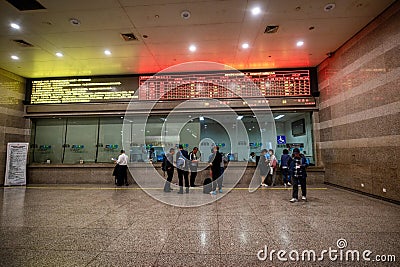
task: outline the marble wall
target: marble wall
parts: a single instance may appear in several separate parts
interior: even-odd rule
[[[8,142],[29,142],[30,134],[30,121],[24,118],[24,106],[23,101],[25,98],[25,79],[21,77],[4,70],[0,69],[0,147],[0,185],[4,185],[4,178],[6,162],[6,151]]]
[[[318,74],[320,95],[319,118],[316,122],[316,128],[318,136],[316,146],[320,154],[321,160],[325,168],[325,181],[331,183],[379,196],[400,201],[400,50],[400,2],[398,1],[334,53],[332,57],[328,58],[318,66]]]

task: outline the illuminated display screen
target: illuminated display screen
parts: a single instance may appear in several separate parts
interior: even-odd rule
[[[184,74],[185,73],[174,74],[158,75],[154,79],[153,76],[139,76],[139,83],[141,87],[139,94],[139,100],[156,100],[160,99],[165,100],[188,99],[197,98],[237,98],[238,96],[247,97],[260,97],[260,92],[252,90],[247,90],[250,78],[260,90],[263,97],[292,96],[311,96],[310,79],[310,74],[309,70],[275,70],[277,71],[259,72],[227,73],[217,73],[219,72]],[[226,88],[233,88],[231,91]]]
[[[136,99],[135,93],[138,87],[138,77],[113,77],[115,78],[94,77],[84,78],[78,77],[76,78],[66,78],[31,80],[30,85],[31,85],[30,104],[37,104],[60,103],[100,102],[113,101],[128,101],[135,97]]]
[[[198,98],[212,98],[223,99],[243,97],[288,97],[292,96],[299,97],[311,96],[311,87],[310,70],[300,70],[249,71],[240,73],[219,72],[197,73],[178,73],[158,75],[139,76],[92,77],[54,78],[33,79],[28,81],[28,99],[30,104],[72,103],[129,101],[133,98],[140,100],[178,100]],[[248,90],[249,79],[255,84],[260,91]],[[139,94],[134,94],[140,85]]]

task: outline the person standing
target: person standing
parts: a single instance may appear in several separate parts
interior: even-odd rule
[[[175,150],[174,148],[170,148],[169,153],[168,153],[165,155],[163,165],[165,166],[165,170],[167,174],[167,177],[164,188],[164,192],[170,192],[172,191],[171,187],[171,183],[173,178],[174,171],[173,158],[174,153],[175,155]]]
[[[225,165],[228,161],[227,157],[222,153],[220,153],[222,158],[220,166],[220,176],[217,180],[218,187],[219,189],[219,193],[223,193],[222,188],[223,181],[224,177]]]
[[[276,176],[276,172],[278,168],[278,162],[275,155],[274,156],[274,151],[273,149],[269,149],[268,154],[269,154],[270,166],[270,170],[269,175],[271,178],[271,186],[274,186],[275,184]]]
[[[127,170],[128,156],[126,155],[124,150],[121,150],[118,159],[114,162],[117,164],[115,173],[116,175],[117,185],[122,187],[123,183],[127,186],[129,185],[127,179]]]
[[[178,194],[183,194],[183,178],[185,182],[186,192],[187,193],[189,193],[189,173],[188,160],[189,156],[187,151],[183,149],[182,145],[177,146],[179,150],[176,154],[176,163],[178,175],[179,185],[179,189]]]
[[[290,152],[286,149],[283,150],[283,154],[281,157],[281,167],[283,182],[284,186],[286,187],[291,185],[290,180],[291,182],[289,169],[292,158],[290,157],[289,153]]]
[[[306,179],[307,175],[306,171],[307,163],[305,156],[302,154],[300,154],[300,150],[296,147],[293,151],[293,159],[290,165],[290,171],[292,179],[293,185],[293,189],[292,198],[289,202],[293,203],[298,201],[298,190],[299,184],[301,185],[302,195],[302,200],[306,201],[307,200],[306,195]]]
[[[263,149],[260,154],[260,159],[258,165],[259,170],[261,179],[261,187],[265,187],[269,186],[266,184],[266,179],[270,171],[269,160],[269,155],[267,150],[265,149]]]
[[[255,152],[251,152],[249,157],[248,162],[256,163],[256,156]]]
[[[198,162],[199,162],[197,155],[198,149],[197,147],[194,147],[192,151],[189,155],[190,167],[190,187],[196,187],[195,182],[197,175]]]
[[[221,173],[220,174],[221,168],[222,156],[219,152],[219,148],[220,147],[216,146],[213,149],[213,153],[211,157],[210,156],[209,164],[211,168],[212,184],[212,190],[209,194],[216,195],[217,182],[219,187],[220,191],[222,191],[222,178],[220,182],[218,179],[220,179]]]

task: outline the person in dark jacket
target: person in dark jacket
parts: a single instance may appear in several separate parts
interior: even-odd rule
[[[178,175],[179,185],[179,190],[178,194],[183,194],[183,178],[185,181],[186,193],[189,193],[189,160],[189,156],[187,151],[183,149],[183,145],[179,145],[179,150],[176,154],[176,163]]]
[[[300,150],[296,147],[293,151],[293,158],[289,168],[292,179],[293,184],[293,188],[292,199],[289,201],[293,203],[298,201],[298,184],[302,185],[301,186],[302,194],[302,200],[306,201],[307,200],[306,195],[306,179],[307,175],[306,171],[307,163],[305,156],[302,154],[300,154]]]
[[[164,167],[167,174],[167,177],[164,188],[164,192],[170,192],[172,191],[171,187],[171,183],[173,178],[174,170],[173,160],[173,156],[175,153],[175,149],[173,148],[171,148],[169,152],[165,155],[163,165],[166,167]]]
[[[221,170],[220,166],[223,159],[218,146],[213,147],[213,155],[210,157],[209,164],[211,168],[211,173],[213,182],[212,183],[212,190],[209,194],[216,195],[217,182],[218,182],[219,190],[222,190],[222,178],[220,178],[221,174]],[[221,179],[219,183],[218,179]]]
[[[189,155],[190,167],[190,187],[196,187],[195,182],[197,175],[198,162],[199,162],[197,155],[198,149],[197,147],[194,147],[192,151]]]
[[[289,186],[291,185],[290,180],[291,182],[289,169],[292,159],[290,155],[289,156],[289,151],[286,149],[283,150],[283,154],[281,157],[281,170],[283,181],[284,187]]]

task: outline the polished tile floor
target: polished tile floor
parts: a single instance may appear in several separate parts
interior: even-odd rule
[[[235,189],[217,202],[196,208],[181,208],[169,206],[156,201],[141,190],[132,186],[119,189],[89,185],[57,186],[46,185],[23,188],[0,188],[0,266],[290,266],[400,266],[400,206],[324,185],[309,189],[309,202],[289,203],[291,190],[280,188],[258,190],[255,194],[243,189]],[[345,254],[348,249],[361,251],[372,250],[371,259],[376,255],[396,255],[396,263],[359,262],[331,261],[326,254],[323,261],[309,262],[306,257],[302,262],[301,253],[305,250],[315,250],[319,258],[321,250],[338,249],[338,239],[346,239],[347,247],[341,250]],[[292,250],[300,252],[299,261],[281,261],[273,253],[273,259],[259,260],[256,254],[266,246],[271,250],[286,250],[286,259]]]

